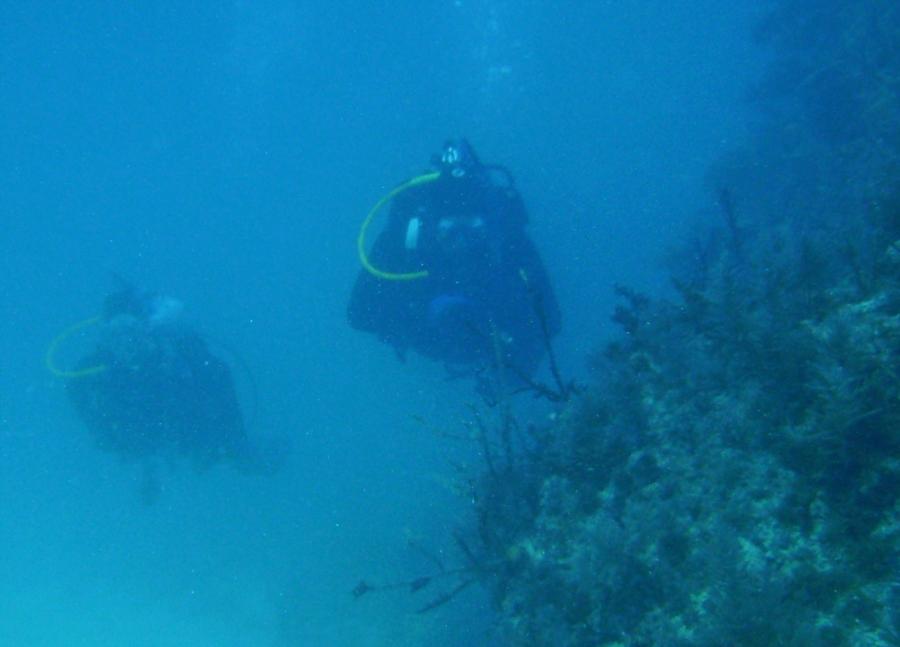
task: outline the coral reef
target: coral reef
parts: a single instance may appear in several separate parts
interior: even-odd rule
[[[789,0],[777,3],[759,33],[773,48],[773,65],[756,98],[767,112],[754,139],[711,171],[724,222],[699,235],[672,259],[673,296],[651,300],[623,287],[615,318],[624,333],[591,359],[597,381],[572,398],[551,424],[531,430],[516,459],[490,466],[474,486],[477,532],[487,565],[482,577],[493,593],[502,630],[512,644],[559,647],[673,645],[900,645],[900,202],[896,181],[900,178],[900,6],[883,0],[826,2]]]

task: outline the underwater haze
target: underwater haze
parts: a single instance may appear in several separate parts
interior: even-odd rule
[[[668,290],[662,261],[668,249],[717,208],[708,180],[709,166],[743,141],[758,115],[747,99],[769,54],[752,36],[762,10],[757,2],[669,1],[524,2],[476,0],[377,3],[233,2],[3,2],[0,24],[0,209],[3,364],[0,391],[0,644],[37,646],[330,645],[339,646],[502,645],[490,595],[475,585],[431,613],[415,613],[428,599],[398,589],[352,598],[359,580],[381,584],[411,581],[435,568],[424,552],[440,553],[449,568],[460,562],[453,533],[470,515],[470,502],[453,488],[455,462],[477,463],[477,455],[433,430],[456,433],[476,396],[470,382],[446,380],[441,367],[415,357],[401,364],[390,348],[348,327],[344,311],[358,267],[355,239],[367,210],[394,185],[424,170],[447,136],[467,136],[483,160],[509,166],[532,217],[530,226],[560,300],[563,324],[556,350],[565,375],[586,380],[588,357],[610,336],[615,283],[655,294]],[[156,503],[142,504],[140,470],[97,448],[69,405],[64,384],[43,366],[48,344],[67,326],[96,314],[116,277],[182,299],[190,319],[232,363],[252,436],[276,439],[285,459],[277,475],[248,477],[224,466],[198,472],[183,464],[162,471]],[[72,364],[90,341],[73,339],[59,359]]]

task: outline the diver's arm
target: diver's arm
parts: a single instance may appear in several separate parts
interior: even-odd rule
[[[359,330],[376,333],[381,338],[398,348],[406,344],[413,325],[415,303],[422,287],[421,280],[405,281],[390,280],[374,276],[364,268],[360,268],[355,282],[347,309],[347,316],[351,326]],[[410,219],[419,207],[417,188],[409,189],[411,196],[402,193],[392,203],[384,230],[379,233],[368,254],[369,259],[374,266],[389,272],[415,271],[422,268],[411,266],[420,259],[406,248],[406,234]]]

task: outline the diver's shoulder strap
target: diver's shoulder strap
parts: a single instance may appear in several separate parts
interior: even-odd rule
[[[481,165],[485,172],[485,176],[490,184],[495,187],[518,192],[515,185],[515,179],[506,166],[495,164],[488,165]]]
[[[493,164],[483,166],[487,183],[489,189],[498,193],[506,204],[505,214],[513,224],[523,227],[528,223],[528,215],[513,175],[505,166]]]

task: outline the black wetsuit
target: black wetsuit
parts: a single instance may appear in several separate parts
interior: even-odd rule
[[[374,267],[387,272],[428,271],[428,277],[412,280],[387,280],[361,270],[354,286],[347,314],[352,327],[373,333],[394,347],[402,357],[408,348],[457,368],[501,364],[527,375],[533,374],[546,347],[540,317],[544,319],[547,336],[553,336],[561,329],[558,306],[538,252],[524,230],[528,215],[508,173],[499,168],[479,166],[475,171],[458,177],[444,171],[439,179],[407,189],[395,197],[386,227],[374,244],[368,258]]]
[[[154,323],[140,312],[109,313],[102,325],[98,347],[78,364],[78,369],[103,365],[105,370],[68,380],[67,391],[79,416],[102,448],[133,459],[186,457],[196,465],[203,466],[223,461],[246,461],[249,447],[242,417],[229,368],[211,353],[199,335],[179,323]]]

